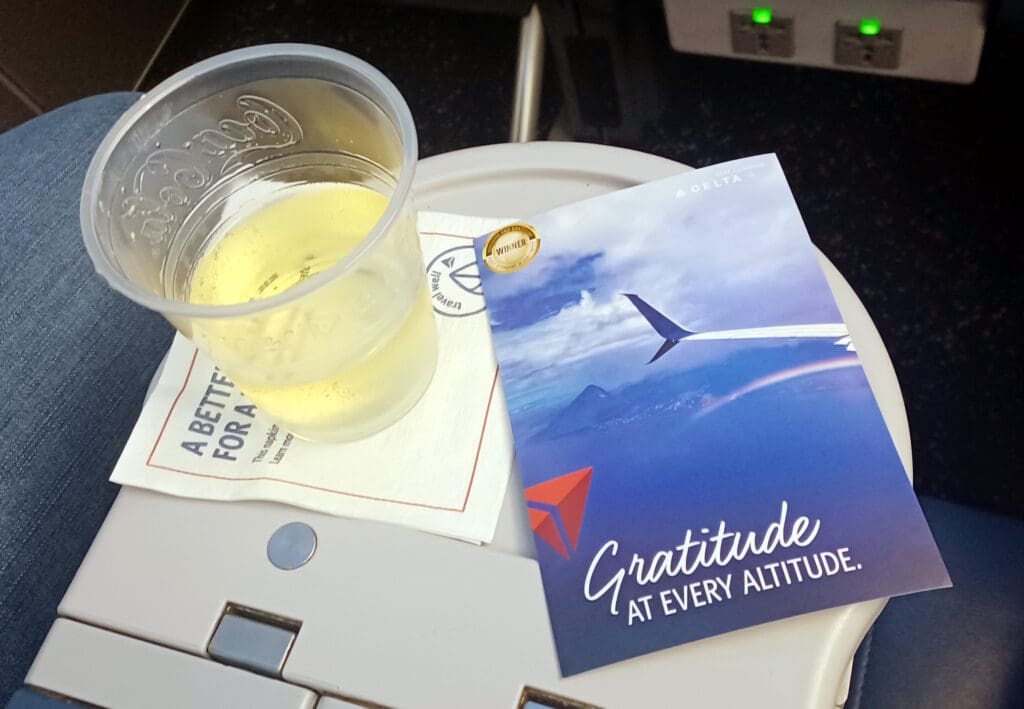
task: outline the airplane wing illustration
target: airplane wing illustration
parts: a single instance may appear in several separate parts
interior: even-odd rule
[[[654,362],[665,354],[683,339],[704,340],[766,339],[773,338],[835,338],[834,344],[844,347],[847,351],[856,351],[845,323],[826,323],[773,326],[717,331],[708,331],[697,333],[686,330],[675,323],[637,295],[633,294],[622,294],[627,297],[658,334],[666,340],[648,363]]]
[[[678,341],[695,333],[687,331],[672,321],[637,295],[626,293],[625,295],[658,333],[667,340]]]
[[[664,342],[648,363],[652,363],[664,355],[681,340],[695,334],[679,326],[637,295],[626,293],[625,295],[655,330],[660,335],[665,338]]]
[[[843,346],[850,351],[854,351],[846,323],[819,323],[817,324],[807,324],[772,326],[718,331],[707,331],[691,335],[689,339],[698,340],[726,340],[749,339],[795,338],[813,338],[836,339],[835,345]]]

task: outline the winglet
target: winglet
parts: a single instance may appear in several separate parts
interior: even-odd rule
[[[636,294],[624,293],[623,295],[628,298],[640,313],[659,334],[667,340],[678,341],[688,336],[695,334],[681,327],[645,301]]]
[[[680,340],[672,340],[666,339],[654,356],[649,360],[647,364],[650,364],[657,360],[675,346]]]

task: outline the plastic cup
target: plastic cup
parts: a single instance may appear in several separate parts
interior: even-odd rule
[[[222,54],[177,73],[143,96],[111,129],[91,162],[82,192],[81,221],[85,245],[98,273],[117,291],[164,316],[218,365],[260,409],[295,435],[314,440],[351,440],[378,431],[401,417],[420,397],[432,378],[437,356],[436,336],[410,194],[417,155],[416,131],[406,103],[388,79],[370,65],[342,52],[309,45],[281,44],[254,47]],[[296,284],[265,297],[258,291],[236,302],[212,302],[197,297],[197,272],[233,281],[254,275],[271,284],[282,274],[270,272],[313,247],[303,231],[305,216],[299,208],[265,236],[263,260],[225,248],[233,230],[268,208],[301,195],[309,204],[321,204],[311,191],[339,188],[373,190],[384,209],[379,217],[352,219],[342,207],[326,222],[323,210],[317,209],[318,243],[342,248],[334,233],[366,229],[335,261],[287,274]],[[225,260],[219,271],[206,270],[203,258],[217,256],[223,241]]]

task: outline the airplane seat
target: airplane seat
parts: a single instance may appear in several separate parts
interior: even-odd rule
[[[953,588],[891,599],[857,652],[846,709],[909,709],[942,707],[1008,709],[1024,706],[1024,521],[920,496],[922,506],[953,581]]]

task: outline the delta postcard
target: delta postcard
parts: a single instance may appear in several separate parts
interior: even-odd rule
[[[903,467],[776,156],[762,155],[708,167],[549,211],[476,239],[477,257],[561,671],[566,676],[717,634],[826,608],[951,585],[949,577]]]

